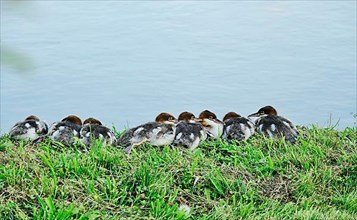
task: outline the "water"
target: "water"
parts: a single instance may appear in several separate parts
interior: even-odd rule
[[[356,99],[356,1],[331,1],[255,2],[237,1],[223,2],[213,1],[201,2],[181,1],[169,2],[163,1],[151,2],[49,1],[37,1],[20,4],[1,2],[1,44],[12,51],[31,59],[32,67],[23,74],[8,65],[1,64],[1,133],[7,132],[13,124],[31,114],[36,114],[50,123],[71,114],[77,114],[83,119],[90,116],[97,117],[107,125],[114,124],[120,129],[153,120],[158,113],[165,111],[178,115],[182,111],[191,111],[196,114],[205,109],[213,110],[221,119],[227,111],[236,111],[243,115],[247,115],[268,104],[276,107],[279,113],[299,125],[317,124],[323,126],[338,123],[338,129],[355,125]]]

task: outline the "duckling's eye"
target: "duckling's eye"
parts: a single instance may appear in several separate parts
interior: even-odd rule
[[[190,118],[193,120],[196,118],[193,116]]]
[[[213,116],[209,116],[209,119],[213,119]]]

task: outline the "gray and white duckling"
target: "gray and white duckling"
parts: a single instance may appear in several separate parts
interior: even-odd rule
[[[30,140],[32,141],[43,135],[46,135],[48,132],[48,127],[46,123],[38,118],[37,116],[31,115],[30,115],[23,121],[16,123],[11,129],[9,133],[10,137],[10,138],[17,139]]]
[[[112,145],[116,142],[116,138],[113,132],[107,127],[103,126],[101,122],[98,120],[94,118],[90,117],[83,121],[83,126],[80,131],[80,141],[85,145],[89,147],[93,140],[97,139],[101,140],[104,144]]]
[[[77,116],[73,115],[69,115],[63,119],[59,122],[52,123],[49,133],[50,138],[55,141],[63,143],[65,145],[69,146],[77,142],[76,141],[75,139],[80,137],[80,131],[82,127],[82,123],[81,119]]]
[[[125,132],[117,141],[117,145],[125,147],[124,152],[130,153],[133,147],[138,146],[146,142],[154,146],[160,146],[172,144],[174,140],[175,134],[176,125],[177,121],[174,116],[168,113],[160,113],[156,118],[154,122],[149,122],[130,129]]]
[[[223,129],[224,125],[222,121],[220,121],[214,113],[208,110],[205,110],[200,113],[198,121],[201,123],[206,130],[209,137],[216,139],[220,137],[223,133]]]
[[[198,123],[196,118],[192,113],[188,112],[183,112],[179,115],[178,120],[179,121],[176,127],[176,133],[174,143],[175,145],[179,145],[184,146],[190,149],[194,149],[198,146],[200,142],[205,140],[207,138],[207,134],[206,131],[203,126],[199,123]]]
[[[295,127],[290,120],[283,117],[279,116],[275,108],[271,106],[267,106],[260,108],[257,112],[250,115],[247,117],[258,117],[255,123],[256,127],[256,131],[268,137],[273,138],[279,138],[284,137],[286,142],[295,143],[298,136],[298,133]]]
[[[243,117],[235,112],[229,112],[224,116],[223,120],[224,124],[224,128],[222,138],[228,140],[228,141],[235,140],[239,141],[243,140],[247,140],[250,136],[254,134],[255,130],[255,126],[253,122],[248,119],[244,117]]]

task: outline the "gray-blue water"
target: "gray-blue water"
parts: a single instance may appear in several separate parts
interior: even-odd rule
[[[18,4],[1,2],[1,45],[7,52],[2,54],[7,60],[1,64],[1,133],[7,132],[13,124],[31,114],[36,114],[48,122],[58,121],[69,114],[77,114],[83,119],[93,115],[108,125],[114,124],[120,129],[153,120],[159,112],[166,111],[177,115],[182,111],[191,111],[196,114],[205,109],[213,110],[221,119],[227,111],[235,111],[243,115],[247,115],[268,104],[276,107],[279,113],[299,125],[309,125],[315,123],[322,127],[339,122],[338,129],[355,125],[356,98],[356,1],[294,1],[290,2],[268,1],[249,2],[245,1],[176,1],[172,2],[160,1],[129,2],[123,1],[37,1]],[[11,52],[30,58],[31,68],[22,73],[9,64],[15,63],[15,67],[24,62],[10,57]]]

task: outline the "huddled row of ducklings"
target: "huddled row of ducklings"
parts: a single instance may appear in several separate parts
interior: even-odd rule
[[[115,135],[112,130],[102,125],[100,121],[94,118],[88,118],[82,123],[81,119],[74,115],[67,116],[59,122],[55,122],[48,128],[47,124],[35,116],[29,116],[24,121],[16,123],[10,131],[10,137],[16,139],[40,140],[44,137],[49,137],[53,140],[68,145],[75,143],[77,138],[85,145],[89,147],[93,140],[98,139],[110,145],[120,146],[124,148],[125,152],[130,153],[133,147],[138,146],[144,143],[148,143],[154,146],[171,145],[169,144],[183,146],[192,149],[196,148],[200,143],[208,138],[214,139],[221,138],[230,141],[235,140],[237,141],[246,140],[256,132],[260,133],[271,138],[279,138],[284,137],[287,142],[294,143],[298,137],[298,133],[294,125],[287,119],[277,115],[277,111],[271,106],[266,106],[245,118],[234,112],[230,112],[225,115],[221,122],[212,111],[205,110],[200,113],[197,119],[194,114],[187,112],[182,112],[177,119],[172,115],[168,113],[161,113],[156,117],[155,121],[146,123],[127,130],[118,138]],[[249,118],[256,117],[255,123]]]
[[[116,138],[113,132],[108,128],[102,125],[100,121],[94,118],[88,118],[82,122],[82,121],[79,117],[74,115],[70,115],[58,122],[54,122],[50,127],[43,121],[38,118],[38,117],[31,115],[21,122],[16,123],[11,129],[9,133],[10,137],[14,139],[22,139],[34,141],[39,141],[46,137],[50,137],[54,141],[60,142],[65,145],[69,146],[76,143],[76,138],[79,138],[81,142],[87,146],[90,146],[91,140],[98,139],[104,141],[108,144],[113,144],[116,142]]]

